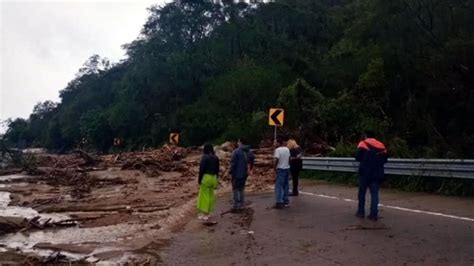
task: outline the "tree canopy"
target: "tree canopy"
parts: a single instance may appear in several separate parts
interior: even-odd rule
[[[244,136],[256,142],[271,135],[271,130],[266,124],[266,115],[270,107],[284,107],[287,111],[287,123],[283,130],[296,135],[303,142],[322,140],[332,145],[353,145],[364,129],[376,130],[396,156],[457,157],[474,157],[474,0],[282,0],[256,5],[226,1],[218,5],[204,0],[183,0],[162,6],[149,7],[149,17],[137,39],[125,46],[127,58],[114,64],[98,55],[91,56],[68,86],[61,91],[59,103],[46,102],[38,104],[29,118],[10,121],[5,137],[13,146],[43,146],[55,151],[68,150],[86,142],[89,148],[106,152],[110,150],[115,137],[122,138],[129,149],[156,146],[167,140],[169,132],[179,131],[184,145],[199,145],[206,141],[219,141]]]

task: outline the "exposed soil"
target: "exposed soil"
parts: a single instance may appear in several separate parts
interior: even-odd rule
[[[0,228],[0,262],[12,262],[21,263],[26,259],[30,263],[59,263],[66,262],[90,263],[99,262],[122,263],[127,262],[156,264],[161,260],[158,252],[169,240],[173,233],[182,228],[195,214],[195,200],[198,191],[197,180],[198,166],[200,158],[200,149],[196,148],[187,149],[165,145],[160,149],[138,152],[99,156],[79,151],[66,155],[55,155],[47,154],[37,155],[34,165],[18,176],[18,169],[12,172],[5,171],[9,176],[0,176]],[[248,181],[249,190],[264,190],[273,184],[273,177],[271,152],[267,149],[256,150],[257,160],[255,171]],[[215,148],[221,160],[220,186],[219,193],[229,191],[229,180],[228,169],[231,152],[235,144],[227,143]],[[253,210],[248,209],[239,222],[243,228],[252,222]]]
[[[274,175],[271,143],[267,143],[256,150],[256,166],[247,183],[247,207],[239,213],[230,212],[229,160],[236,143],[225,143],[215,149],[221,161],[220,186],[218,192],[218,208],[211,220],[205,223],[195,218],[195,200],[198,190],[197,180],[198,166],[201,155],[199,147],[188,149],[168,146],[148,151],[99,156],[77,151],[67,155],[37,155],[34,165],[20,169],[8,169],[0,172],[0,264],[91,264],[102,262],[106,264],[175,265],[342,265],[350,264],[381,265],[387,264],[472,265],[474,261],[471,250],[474,244],[472,222],[414,212],[405,212],[395,209],[381,209],[382,221],[376,224],[354,218],[356,188],[301,181],[302,190],[310,193],[293,199],[291,208],[280,210],[271,209],[274,202],[273,193],[266,193],[273,187]],[[448,198],[421,193],[413,193],[383,190],[382,202],[388,205],[473,218],[474,203],[469,199]]]

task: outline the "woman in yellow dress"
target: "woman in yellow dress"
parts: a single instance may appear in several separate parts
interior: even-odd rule
[[[209,214],[214,210],[216,201],[215,190],[218,184],[219,164],[219,160],[214,151],[213,146],[209,144],[205,144],[203,150],[203,154],[200,165],[198,181],[199,185],[199,194],[197,202],[197,208],[200,213],[198,218],[204,220],[209,220]]]

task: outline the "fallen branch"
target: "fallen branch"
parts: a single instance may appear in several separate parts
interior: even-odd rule
[[[80,157],[86,162],[82,165],[90,165],[95,163],[99,161],[97,158],[93,158],[92,156],[85,152],[81,150],[74,150],[74,153],[76,153],[80,155]]]
[[[59,262],[61,260],[66,259],[66,256],[62,255],[61,252],[62,251],[56,251],[54,252],[44,260],[41,262],[45,264],[56,262]]]
[[[120,153],[114,158],[113,162],[115,165],[120,158],[121,154]]]

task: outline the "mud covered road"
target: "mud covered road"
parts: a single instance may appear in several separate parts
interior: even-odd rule
[[[249,203],[247,211],[241,214],[231,214],[217,215],[218,224],[213,227],[204,226],[195,220],[188,224],[183,232],[177,236],[164,251],[164,263],[168,265],[467,265],[474,265],[474,203],[471,199],[449,198],[420,193],[410,193],[382,190],[382,202],[387,206],[400,208],[381,208],[382,219],[376,223],[354,217],[356,188],[306,181],[303,185],[304,195],[292,199],[291,208],[280,210],[270,208],[274,201],[272,193],[254,193],[248,197]],[[219,201],[217,214],[230,208],[228,200],[231,195],[227,195]]]
[[[197,148],[187,149],[167,146],[154,150],[103,156],[94,156],[79,152],[67,155],[42,155],[37,157],[33,166],[24,171],[8,168],[8,174],[0,175],[0,264],[57,264],[74,262],[78,264],[99,263],[105,264],[176,265],[345,265],[350,264],[391,265],[474,265],[474,200],[415,193],[406,193],[382,190],[381,201],[386,205],[381,212],[383,219],[376,224],[354,218],[356,188],[303,181],[303,196],[293,199],[291,209],[277,210],[269,208],[274,204],[273,193],[272,148],[263,147],[255,151],[257,157],[255,171],[248,181],[249,207],[241,214],[222,213],[230,208],[228,165],[233,145],[226,144],[215,148],[222,163],[217,211],[214,219],[219,223],[214,226],[204,226],[196,219],[195,200],[197,193],[197,174],[201,151]]]

